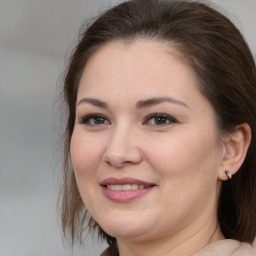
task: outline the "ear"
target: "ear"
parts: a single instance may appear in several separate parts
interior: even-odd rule
[[[251,130],[250,126],[246,123],[237,126],[234,131],[227,136],[223,139],[223,155],[221,167],[219,170],[218,175],[218,179],[222,180],[224,181],[228,179],[226,172],[225,174],[226,169],[228,171],[233,175],[239,170],[243,163],[245,159],[251,140]]]

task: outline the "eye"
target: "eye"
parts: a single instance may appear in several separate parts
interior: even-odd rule
[[[173,123],[177,123],[177,120],[174,118],[166,114],[158,113],[154,113],[156,114],[152,114],[146,117],[146,120],[142,123],[145,124],[160,126],[168,125]]]
[[[86,116],[81,118],[79,121],[80,124],[90,125],[91,126],[106,125],[110,124],[110,122],[104,115],[98,114],[90,114]]]

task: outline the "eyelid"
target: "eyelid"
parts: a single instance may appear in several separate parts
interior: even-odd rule
[[[173,123],[178,123],[177,119],[167,114],[163,113],[155,113],[151,114],[147,116],[146,117],[143,123],[143,125],[147,123],[150,119],[160,117],[165,118],[169,121],[171,122],[171,123],[159,125],[154,124],[156,125],[153,126],[165,126],[169,125]]]
[[[90,119],[95,118],[99,118],[99,117],[104,119],[109,122],[108,123],[108,124],[112,124],[111,123],[105,115],[97,113],[92,113],[87,115],[80,117],[82,118],[78,118],[78,123],[90,126],[93,126],[106,125],[105,123],[103,124],[95,124],[93,125],[88,122]]]

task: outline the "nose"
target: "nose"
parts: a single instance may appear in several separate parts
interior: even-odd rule
[[[103,161],[112,166],[116,168],[121,168],[128,165],[134,165],[139,164],[142,160],[142,153],[139,147],[135,132],[131,129],[127,127],[126,128],[122,127],[117,128],[111,131],[111,134],[108,141],[108,144],[105,151],[103,155]]]

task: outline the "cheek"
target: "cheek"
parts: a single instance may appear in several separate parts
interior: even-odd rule
[[[174,136],[174,137],[164,141],[157,141],[159,142],[150,148],[158,148],[154,151],[148,152],[148,159],[150,159],[150,165],[153,166],[154,171],[158,173],[162,193],[157,200],[163,205],[165,206],[165,212],[166,218],[170,218],[169,213],[170,211],[175,220],[184,220],[185,217],[188,220],[199,214],[202,210],[207,208],[207,206],[214,204],[215,200],[217,180],[217,170],[218,172],[220,158],[217,150],[218,146],[214,136],[195,136],[191,137],[189,134],[183,133],[183,136]]]
[[[159,174],[161,176],[165,178],[182,178],[184,177],[193,178],[199,174],[204,176],[205,174],[210,172],[216,176],[220,161],[217,142],[215,134],[204,133],[208,135],[206,136],[202,135],[204,131],[198,132],[198,130],[195,132],[181,132],[182,136],[179,135],[162,137],[161,139],[150,142],[151,147],[149,147],[148,154],[148,160],[154,168]]]
[[[70,150],[71,158],[73,166],[76,176],[80,177],[85,176],[89,176],[94,174],[100,161],[102,153],[102,149],[101,144],[96,142],[95,139],[91,136],[84,136],[81,132],[74,130],[74,132],[71,139]]]
[[[77,185],[79,191],[83,201],[88,211],[93,215],[95,211],[95,201],[97,201],[99,190],[97,179],[98,172],[101,159],[102,145],[94,140],[92,136],[85,135],[83,131],[80,132],[75,129],[71,139],[70,150],[71,158]]]

